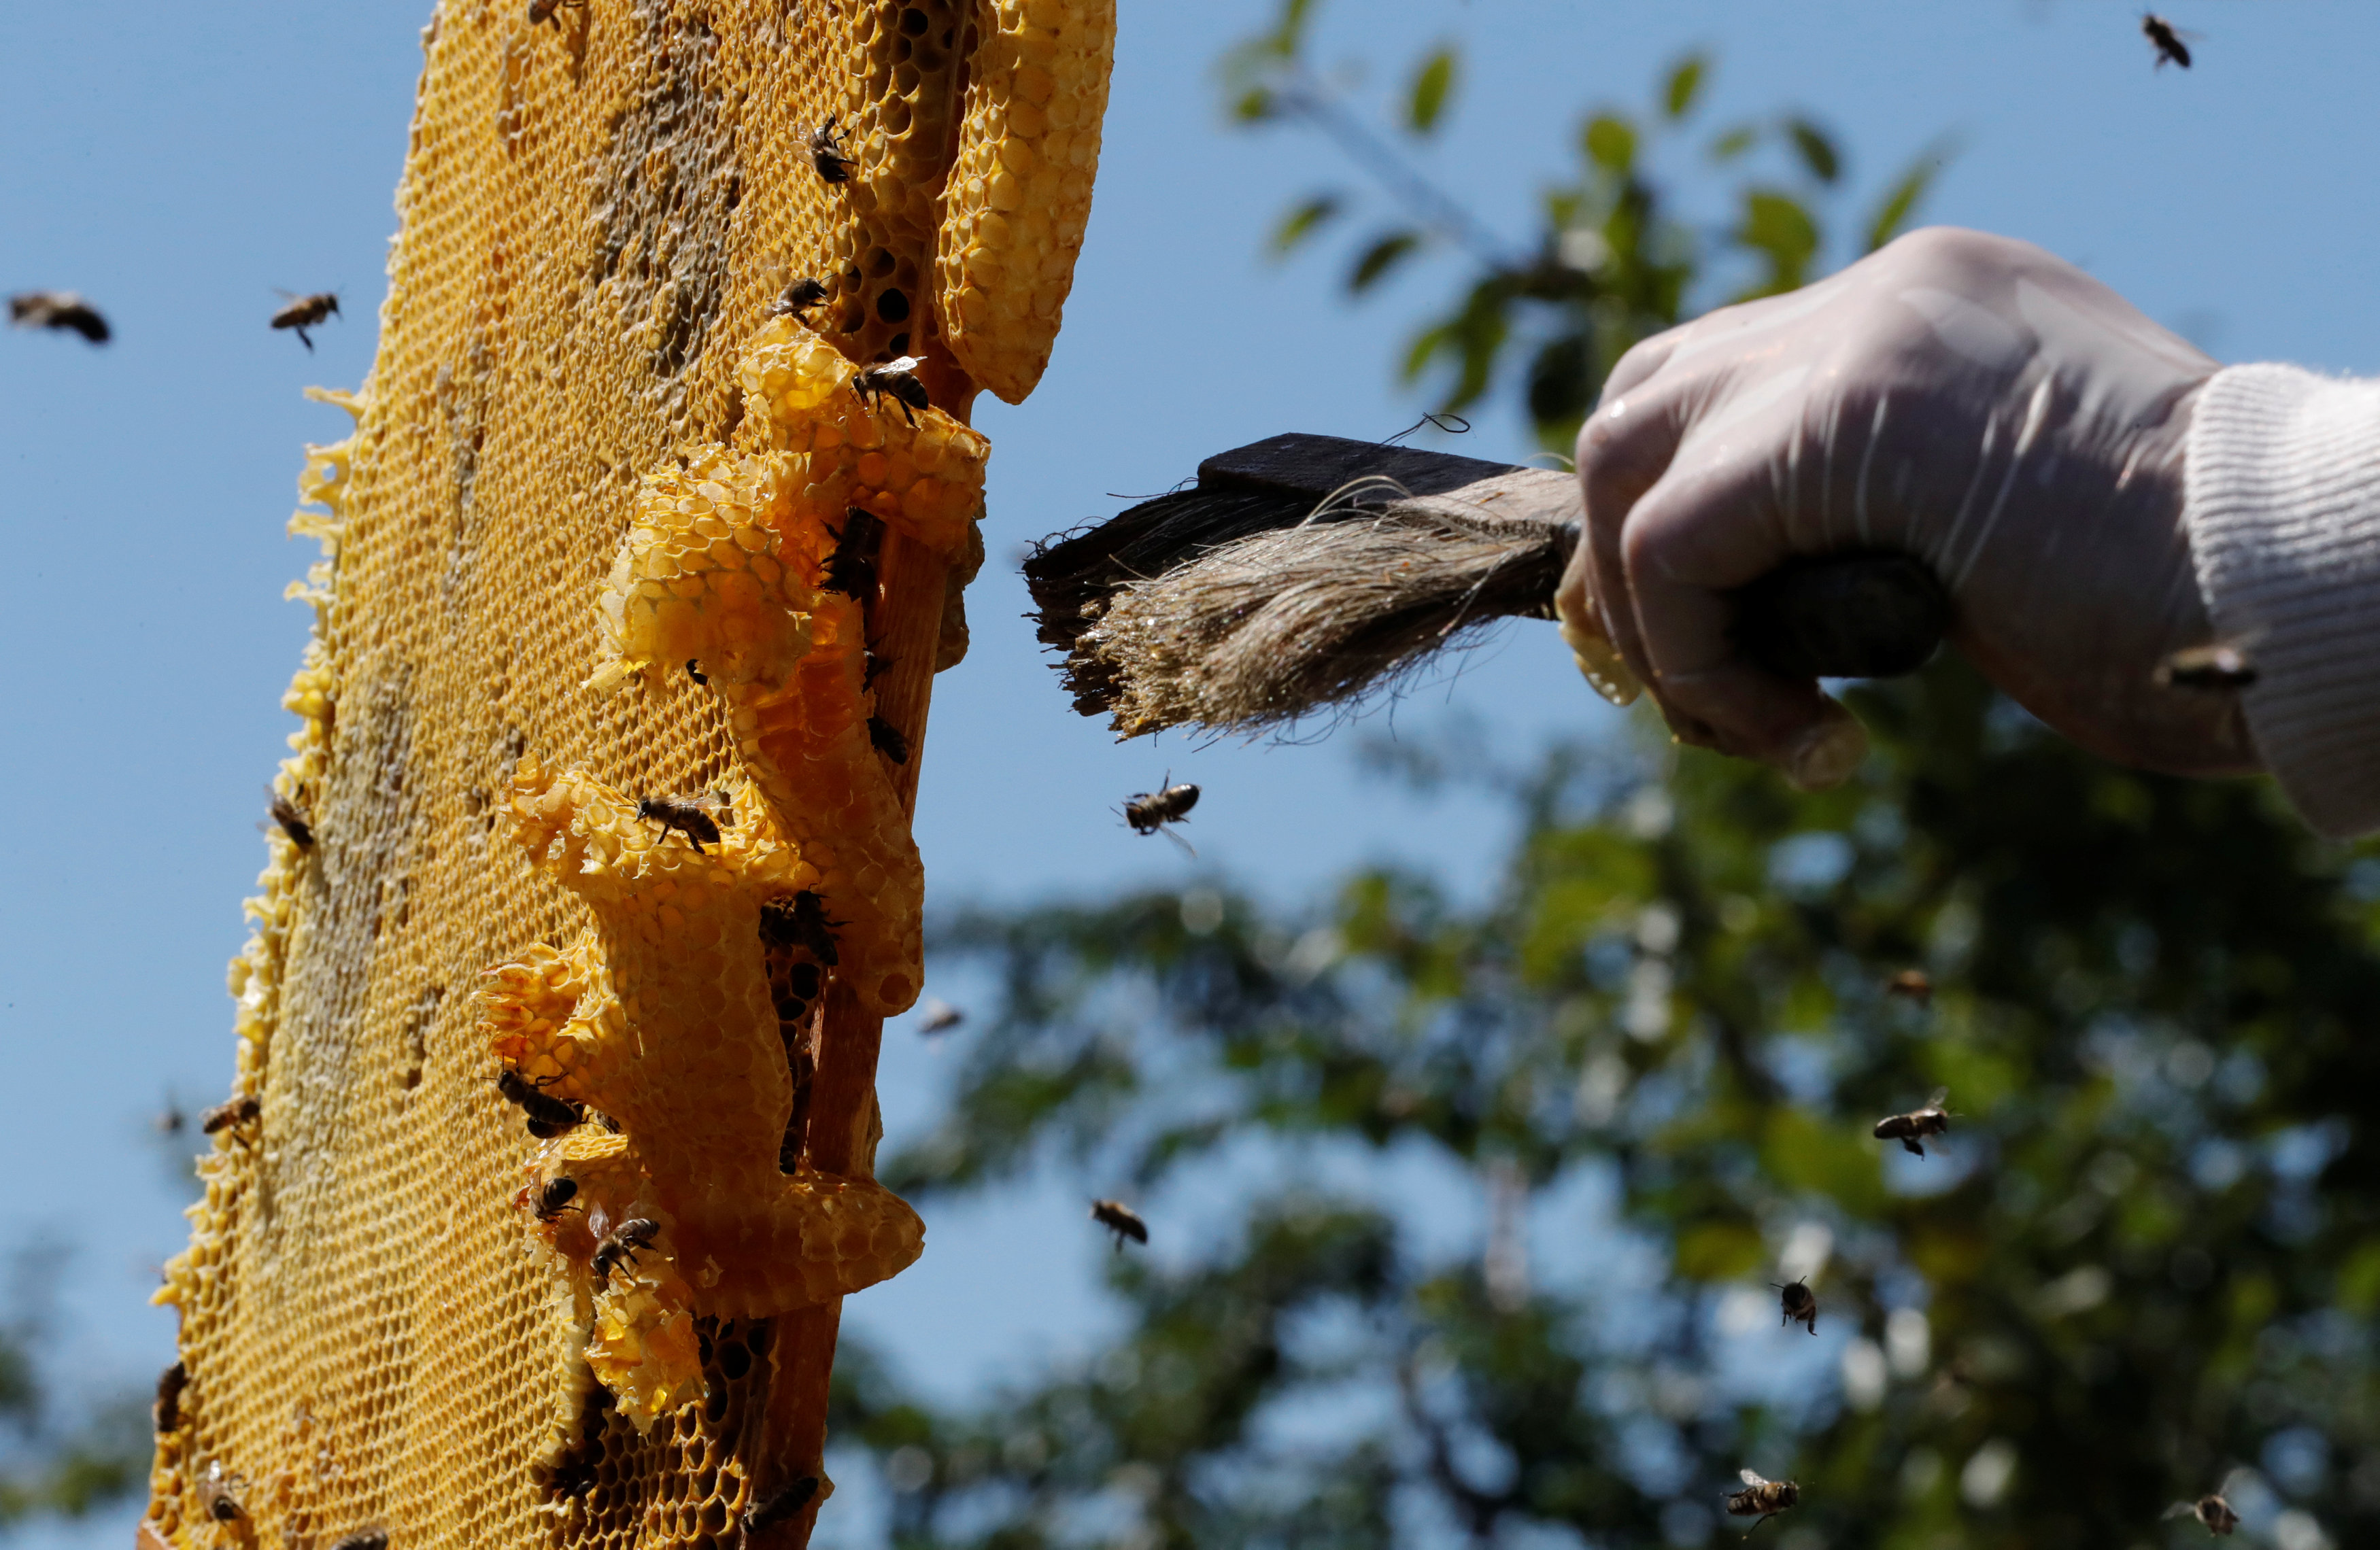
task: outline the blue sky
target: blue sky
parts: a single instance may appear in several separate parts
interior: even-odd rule
[[[79,288],[115,321],[116,345],[0,333],[0,530],[11,575],[0,654],[12,666],[0,808],[17,816],[0,889],[0,1036],[14,1100],[0,1144],[8,1236],[47,1231],[75,1244],[57,1348],[77,1372],[138,1380],[168,1358],[169,1320],[143,1305],[154,1265],[181,1242],[178,1202],[142,1129],[166,1093],[212,1102],[232,1068],[223,967],[244,936],[238,907],[262,861],[260,793],[291,724],[276,703],[304,640],[305,610],[279,599],[313,549],[282,536],[304,442],[342,435],[345,417],[299,397],[307,383],[354,387],[367,372],[426,6],[383,0],[195,6],[0,0],[0,289]],[[2081,263],[2218,356],[2380,373],[2380,213],[2369,79],[2380,54],[2380,6],[2318,0],[2174,0],[2170,14],[2201,32],[2193,71],[2154,70],[2131,6],[2091,0],[1339,0],[1325,8],[1320,54],[1375,113],[1421,46],[1456,37],[1468,53],[1451,127],[1420,159],[1491,224],[1519,237],[1590,104],[1644,102],[1660,67],[1692,46],[1718,57],[1707,125],[1804,106],[1840,133],[1860,204],[1909,157],[1946,132],[1960,144],[1927,214],[2033,239]],[[1488,813],[1405,796],[1358,773],[1348,736],[1300,748],[1127,745],[1072,715],[1023,623],[1014,549],[1172,484],[1206,454],[1285,429],[1378,438],[1412,421],[1418,406],[1390,381],[1408,327],[1462,277],[1456,260],[1421,262],[1358,308],[1335,294],[1343,244],[1275,268],[1257,255],[1277,212],[1319,184],[1357,181],[1328,147],[1293,130],[1232,132],[1218,115],[1209,61],[1268,12],[1257,0],[1126,1],[1099,200],[1064,334],[1041,390],[1022,408],[985,401],[978,421],[993,440],[988,571],[971,598],[976,654],[939,685],[917,826],[936,897],[1032,898],[1211,872],[1285,900],[1366,858],[1439,865],[1476,887],[1500,834]],[[928,1258],[898,1284],[854,1302],[851,1325],[891,1340],[946,1394],[1080,1344],[1098,1325],[1099,1239],[1080,1219],[1081,1181],[1051,1178],[1000,1201],[936,1212]],[[1610,727],[1545,628],[1525,626],[1369,729],[1423,731],[1459,712],[1514,752],[1548,734]],[[1122,829],[1111,807],[1168,771],[1202,782],[1197,864]],[[885,1102],[895,1133],[929,1120],[952,1059],[895,1029],[887,1045]],[[346,294],[314,356],[263,326],[278,287]],[[1500,409],[1463,450],[1517,456],[1518,421]],[[122,1520],[29,1543],[121,1544]],[[866,1535],[856,1497],[843,1538]]]

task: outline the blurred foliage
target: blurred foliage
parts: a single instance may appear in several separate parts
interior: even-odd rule
[[[1386,222],[1357,240],[1342,285],[1361,297],[1414,260],[1449,244],[1464,251],[1475,270],[1451,305],[1415,332],[1401,367],[1408,383],[1431,380],[1438,412],[1462,411],[1480,402],[1517,361],[1527,415],[1543,447],[1567,454],[1610,366],[1633,345],[1714,302],[1777,294],[1807,283],[1826,248],[1828,220],[1842,218],[1845,158],[1832,135],[1805,112],[1706,130],[1699,121],[1712,70],[1707,55],[1691,54],[1666,71],[1644,112],[1609,105],[1587,114],[1576,133],[1574,169],[1540,194],[1541,229],[1524,246],[1489,233],[1457,198],[1427,179],[1405,152],[1442,132],[1451,118],[1461,59],[1454,44],[1437,44],[1410,70],[1390,132],[1373,130],[1313,67],[1311,31],[1318,8],[1313,0],[1287,0],[1274,24],[1230,50],[1221,68],[1228,113],[1247,127],[1304,123],[1323,130],[1371,175],[1396,206]],[[1940,143],[1915,156],[1852,227],[1862,253],[1881,246],[1906,226],[1949,152]],[[1274,226],[1269,250],[1284,259],[1361,211],[1360,198],[1335,186],[1299,200]],[[1674,179],[1665,183],[1655,163],[1665,155],[1726,179],[1730,219],[1707,229],[1677,215]]]
[[[2371,1315],[2380,1298],[2380,1051],[2361,1023],[2380,998],[2380,864],[2317,844],[2259,783],[2190,783],[2108,768],[2051,735],[1954,661],[1852,695],[1877,750],[1852,785],[1805,796],[1760,768],[1691,751],[1557,752],[1528,772],[1467,771],[1456,739],[1420,775],[1486,781],[1512,809],[1519,834],[1489,898],[1463,905],[1424,877],[1378,870],[1286,912],[1202,890],[953,917],[937,931],[941,963],[975,958],[1000,975],[998,1012],[973,1040],[943,1128],[884,1164],[887,1181],[925,1199],[996,1185],[1043,1165],[1140,1203],[1156,1243],[1106,1257],[1125,1331],[1096,1358],[958,1411],[920,1404],[864,1362],[841,1372],[835,1435],[883,1461],[902,1545],[1490,1544],[1694,1544],[1735,1532],[1718,1511],[1739,1467],[1802,1483],[1802,1505],[1768,1532],[1783,1549],[2183,1545],[2205,1531],[2159,1515],[2226,1480],[2252,1532],[2291,1550],[2380,1536],[2380,1385]],[[1956,1117],[1922,1160],[1869,1132],[1941,1084]],[[1773,1286],[1806,1273],[1821,1300],[1816,1338],[1782,1323]],[[1512,1228],[1533,1199],[1534,1242],[1555,1267],[1531,1275]],[[1888,988],[1908,968],[1931,976],[1929,1004]],[[1199,1200],[1196,1229],[1164,1207]]]
[[[66,1418],[38,1360],[50,1334],[53,1282],[63,1253],[55,1244],[39,1242],[19,1252],[6,1302],[12,1314],[0,1325],[0,1534],[26,1520],[47,1516],[79,1518],[122,1499],[146,1482],[152,1447],[148,1406],[137,1396],[118,1395]]]
[[[1051,1170],[1148,1215],[1153,1243],[1102,1255],[1123,1331],[1086,1360],[1020,1378],[977,1407],[936,1407],[856,1350],[838,1364],[834,1435],[880,1465],[902,1546],[1547,1544],[1628,1547],[1732,1541],[1722,1502],[1742,1467],[1801,1483],[1802,1503],[1764,1535],[1780,1550],[2046,1550],[2193,1544],[2206,1531],[2166,1509],[2225,1483],[2253,1540],[2292,1550],[2380,1543],[2380,1048],[2361,1025],[2380,997],[2380,856],[2318,844],[2261,783],[2190,783],[2109,768],[2058,740],[1955,660],[1852,695],[1876,751],[1846,788],[1796,794],[1764,769],[1672,747],[1556,751],[1518,773],[1475,766],[1477,737],[1397,756],[1410,779],[1484,782],[1510,810],[1516,838],[1485,899],[1466,903],[1428,877],[1381,869],[1282,909],[1206,888],[950,917],[937,927],[938,963],[990,968],[1000,1003],[969,1032],[949,1119],[883,1173],[928,1203]],[[1791,288],[1824,262],[1849,158],[1812,115],[1698,130],[1710,65],[1691,57],[1660,81],[1649,111],[1589,114],[1532,247],[1517,259],[1406,162],[1398,142],[1443,133],[1459,103],[1460,54],[1441,44],[1412,69],[1393,130],[1366,128],[1306,67],[1313,4],[1293,0],[1224,67],[1240,120],[1311,122],[1373,173],[1407,218],[1356,241],[1347,285],[1364,291],[1436,246],[1463,248],[1479,272],[1412,344],[1409,372],[1444,371],[1446,406],[1475,403],[1519,359],[1536,430],[1559,447],[1627,345],[1710,302]],[[1681,222],[1655,151],[1674,141],[1738,179],[1723,230]],[[1273,243],[1289,253],[1351,220],[1358,195],[1331,187],[1290,212]],[[1913,1157],[1871,1131],[1948,1086],[1950,1132]],[[1872,248],[1912,216],[1937,159],[1921,157],[1852,231]],[[1815,1338],[1781,1319],[1775,1286],[1806,1274],[1820,1301]],[[1914,969],[1931,996],[1892,991]]]

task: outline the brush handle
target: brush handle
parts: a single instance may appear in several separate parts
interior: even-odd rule
[[[1759,665],[1790,677],[1877,678],[1916,672],[1936,653],[1952,624],[1952,608],[1947,590],[1929,569],[1910,555],[1887,551],[1806,557],[1790,561],[1737,592],[1732,629],[1737,645]]]

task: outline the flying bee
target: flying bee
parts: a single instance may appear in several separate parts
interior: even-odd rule
[[[884,529],[883,522],[864,509],[849,508],[843,527],[826,529],[836,544],[823,563],[820,589],[841,594],[865,605],[875,599],[879,584],[877,563]]]
[[[1886,995],[1908,999],[1922,1007],[1929,1006],[1933,988],[1929,975],[1921,969],[1911,968],[1896,974],[1886,985]]]
[[[547,1181],[539,1189],[535,1213],[539,1221],[552,1223],[567,1211],[584,1211],[583,1207],[570,1204],[579,1192],[576,1180],[563,1175]]]
[[[929,1036],[937,1035],[961,1025],[965,1020],[965,1014],[961,1010],[939,999],[929,999],[923,1009],[924,1015],[917,1027],[917,1031],[921,1035]]]
[[[1948,1087],[1937,1087],[1923,1108],[1913,1111],[1889,1117],[1877,1122],[1873,1132],[1877,1139],[1899,1140],[1907,1151],[1921,1156],[1925,1155],[1922,1139],[1942,1135],[1947,1132],[1949,1111],[1943,1107],[1949,1092]]]
[[[551,1139],[584,1122],[585,1113],[583,1105],[547,1094],[509,1066],[499,1072],[496,1081],[500,1095],[524,1111],[528,1133],[540,1139]]]
[[[808,139],[808,148],[814,166],[821,179],[830,184],[847,183],[850,171],[856,163],[844,152],[844,135],[835,127],[838,115],[831,115]]]
[[[15,326],[76,333],[94,345],[108,343],[112,330],[103,316],[76,293],[64,291],[38,291],[15,294],[9,297],[10,320]]]
[[[247,1487],[244,1478],[225,1471],[219,1460],[212,1460],[198,1483],[198,1493],[200,1502],[212,1519],[218,1522],[230,1522],[248,1516],[237,1494]]]
[[[1726,1511],[1732,1516],[1756,1516],[1758,1520],[1747,1535],[1768,1519],[1796,1506],[1799,1498],[1798,1483],[1791,1481],[1771,1482],[1749,1468],[1738,1471],[1744,1488],[1729,1494],[1726,1499]]]
[[[698,686],[708,686],[709,681],[708,675],[701,672],[698,666],[698,659],[688,659],[685,664],[685,670],[688,678]]]
[[[1124,803],[1123,811],[1129,826],[1142,836],[1161,832],[1195,857],[1195,848],[1165,826],[1184,822],[1200,797],[1200,787],[1191,783],[1172,785],[1169,770],[1158,792],[1135,793]]]
[[[358,1530],[343,1537],[330,1545],[330,1550],[387,1550],[390,1535],[385,1529]]]
[[[600,1243],[590,1263],[590,1270],[599,1282],[607,1281],[613,1271],[624,1263],[633,1267],[637,1251],[650,1248],[660,1230],[659,1224],[651,1219],[639,1217],[627,1220],[615,1229]]]
[[[561,8],[584,6],[588,0],[529,0],[528,10],[528,24],[532,27],[542,24],[554,18],[556,11]]]
[[[638,818],[661,823],[664,841],[671,830],[682,831],[696,850],[703,854],[704,842],[722,843],[720,825],[706,809],[718,810],[732,828],[734,815],[723,799],[712,793],[702,796],[690,798],[670,797],[639,799],[637,809]]]
[[[152,1412],[153,1430],[161,1436],[177,1430],[181,1424],[181,1399],[188,1382],[188,1371],[184,1362],[177,1361],[162,1371],[157,1382]]]
[[[223,1130],[254,1121],[261,1116],[261,1101],[252,1095],[238,1095],[203,1112],[200,1121],[201,1133],[213,1134]]]
[[[827,285],[818,279],[804,277],[793,281],[767,310],[770,317],[789,316],[801,320],[804,314],[827,304],[832,295]]]
[[[765,945],[805,949],[821,964],[833,968],[840,961],[833,929],[849,922],[834,921],[826,916],[822,896],[808,890],[790,896],[772,899],[762,904],[759,931]]]
[[[2184,34],[2167,19],[2152,12],[2143,12],[2141,20],[2141,30],[2152,42],[2157,53],[2155,67],[2160,69],[2168,62],[2187,70],[2192,65],[2192,55],[2183,40]]]
[[[2198,690],[2234,691],[2248,688],[2258,681],[2259,672],[2247,652],[2237,646],[2220,644],[2179,649],[2163,659],[2153,672],[2154,681],[2160,686]]]
[[[310,822],[300,809],[286,796],[268,786],[266,790],[271,820],[301,850],[310,849],[315,841]]]
[[[871,715],[868,721],[868,730],[870,742],[879,752],[897,766],[905,766],[910,757],[910,748],[905,734],[881,716]]]
[[[2162,1515],[2163,1520],[2170,1520],[2192,1516],[2214,1535],[2228,1537],[2233,1535],[2240,1522],[2240,1517],[2228,1501],[2225,1494],[2237,1477],[2237,1471],[2226,1479],[2221,1488],[2194,1501],[2176,1501]]]
[[[1818,1304],[1815,1293],[1806,1284],[1806,1277],[1776,1288],[1779,1290],[1783,1323],[1802,1322],[1806,1325],[1809,1333],[1815,1337]]]
[[[1093,1200],[1089,1214],[1093,1220],[1114,1232],[1116,1248],[1119,1253],[1126,1237],[1144,1245],[1149,1239],[1145,1219],[1120,1202],[1112,1200]]]
[[[791,1519],[814,1498],[820,1487],[819,1479],[805,1475],[793,1481],[748,1508],[743,1516],[741,1525],[745,1534],[757,1533]]]
[[[274,330],[293,330],[310,353],[313,349],[308,331],[340,312],[338,296],[333,291],[298,297],[283,291],[287,303],[272,316],[269,325]]]
[[[916,412],[932,407],[926,388],[914,373],[923,362],[922,357],[904,355],[894,359],[861,369],[851,381],[855,393],[873,410],[880,412],[880,399],[888,394],[895,399],[911,427],[916,425]]]

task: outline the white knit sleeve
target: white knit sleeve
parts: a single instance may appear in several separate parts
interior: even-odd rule
[[[2326,835],[2348,836],[2380,829],[2380,381],[2328,379],[2290,366],[2262,364],[2228,368],[2211,380],[2194,406],[2187,453],[2185,518],[2200,587],[2220,639],[2245,647],[2260,674],[2243,699],[2247,720],[2263,760],[2308,822]]]

